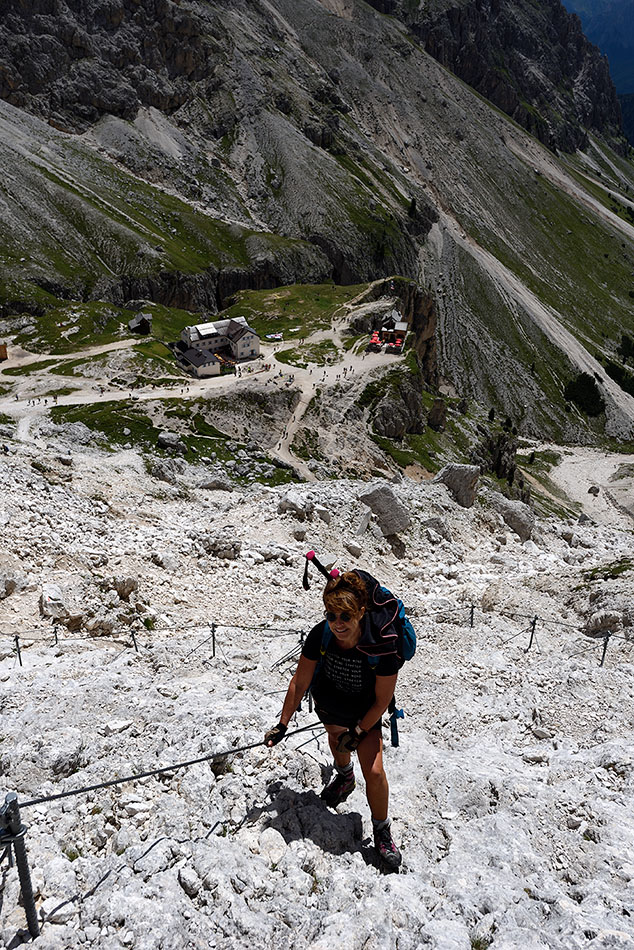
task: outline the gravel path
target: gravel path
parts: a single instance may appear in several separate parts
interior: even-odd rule
[[[634,477],[620,479],[616,482],[612,481],[614,475],[621,466],[634,464],[634,455],[625,455],[609,453],[587,447],[571,447],[563,449],[555,445],[547,444],[538,446],[540,451],[545,450],[555,451],[561,454],[561,460],[549,474],[551,479],[572,499],[581,503],[584,513],[596,522],[625,529],[631,529],[634,515],[628,514],[624,509],[628,503],[634,508]],[[589,488],[599,488],[599,494],[589,493]]]

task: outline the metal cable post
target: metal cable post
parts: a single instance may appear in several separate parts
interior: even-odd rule
[[[20,647],[19,640],[19,635],[16,634],[14,637],[17,654],[18,660],[19,660],[19,664],[21,667],[23,666]]]
[[[470,627],[473,628],[474,624],[474,616],[475,606],[471,604],[470,611]]]
[[[212,644],[212,658],[216,658],[216,624],[212,622],[211,628]]]
[[[612,633],[608,632],[604,637],[604,641],[602,655],[600,663],[600,667],[603,667],[607,651],[608,646]]]
[[[6,794],[5,803],[0,809],[0,845],[13,845],[28,929],[31,936],[36,937],[40,934],[25,843],[26,826],[21,823],[17,794],[13,792]]]
[[[532,618],[531,625],[531,633],[529,642],[525,652],[527,652],[531,649],[535,635],[536,623],[538,619],[537,614]]]

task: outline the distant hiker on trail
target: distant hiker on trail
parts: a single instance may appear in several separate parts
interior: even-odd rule
[[[392,700],[402,659],[394,653],[380,657],[373,665],[357,647],[362,635],[362,621],[368,605],[367,587],[357,572],[346,572],[328,580],[324,592],[325,620],[313,627],[305,641],[296,671],[287,690],[279,723],[265,734],[265,743],[270,747],[281,741],[306,691],[311,688],[317,715],[326,728],[336,770],[334,778],[320,793],[327,806],[335,808],[349,797],[356,785],[351,753],[356,751],[366,784],[366,795],[371,811],[375,844],[383,871],[397,871],[401,863],[401,855],[392,838],[388,813],[389,788],[383,765],[381,719]],[[332,634],[324,647],[324,631],[328,625]]]

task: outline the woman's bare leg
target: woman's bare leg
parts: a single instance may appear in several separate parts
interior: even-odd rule
[[[352,755],[348,752],[341,752],[337,750],[337,746],[340,736],[347,731],[346,727],[334,725],[325,725],[327,731],[330,748],[336,765],[342,768],[346,768],[350,763]]]
[[[389,788],[387,778],[383,767],[382,754],[383,743],[380,730],[374,729],[367,734],[358,747],[357,753],[366,784],[366,795],[372,816],[377,821],[383,821],[388,817]]]

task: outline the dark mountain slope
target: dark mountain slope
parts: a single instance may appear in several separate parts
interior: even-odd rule
[[[526,0],[442,0],[431,5],[415,0],[368,0],[378,9],[402,19],[432,55],[546,144],[570,152],[587,145],[587,130],[600,133],[623,150],[619,104],[606,61],[584,36],[578,18],[568,13],[558,0],[543,0],[539,4]]]
[[[634,94],[628,94],[619,96],[622,111],[624,131],[630,143],[634,146]]]

